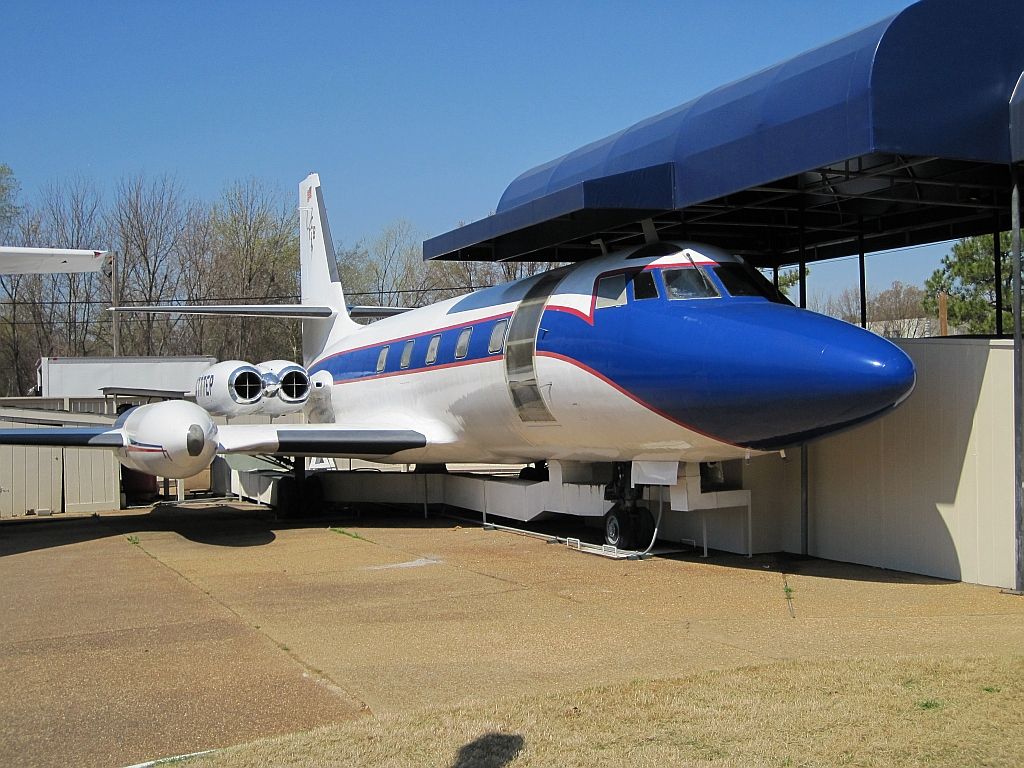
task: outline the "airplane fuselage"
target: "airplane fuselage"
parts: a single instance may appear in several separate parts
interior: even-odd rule
[[[775,293],[770,284],[734,256],[704,245],[658,243],[529,277],[378,321],[329,346],[309,367],[310,375],[330,375],[331,407],[318,412],[348,426],[414,428],[427,436],[427,447],[396,453],[389,461],[428,463],[467,461],[525,462],[550,459],[588,461],[702,461],[734,458],[779,449],[870,419],[901,401],[914,387],[914,367],[903,352],[886,340],[852,325],[793,307]]]

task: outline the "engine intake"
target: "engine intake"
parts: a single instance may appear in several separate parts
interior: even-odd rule
[[[273,416],[296,412],[300,410],[310,396],[310,379],[305,369],[293,362],[282,360],[263,362],[256,366],[261,373],[263,384],[263,412]]]
[[[310,396],[311,387],[309,376],[305,369],[295,363],[283,360],[269,361],[256,366],[243,361],[233,360],[219,363],[206,370],[196,381],[196,402],[213,415],[236,416],[259,414],[278,416],[300,411]]]

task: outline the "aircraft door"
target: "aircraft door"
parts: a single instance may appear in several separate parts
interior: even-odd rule
[[[555,419],[543,398],[537,379],[535,357],[538,331],[546,303],[566,273],[566,269],[559,269],[544,274],[528,291],[517,308],[510,321],[505,350],[505,363],[506,377],[510,394],[521,421],[525,423],[554,423]]]

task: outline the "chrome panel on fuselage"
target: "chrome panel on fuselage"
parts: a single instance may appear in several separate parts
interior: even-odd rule
[[[505,370],[510,394],[522,423],[551,423],[555,420],[544,400],[537,378],[535,359],[538,334],[546,303],[565,275],[566,269],[562,268],[543,274],[528,291],[515,311],[510,322],[505,345]]]

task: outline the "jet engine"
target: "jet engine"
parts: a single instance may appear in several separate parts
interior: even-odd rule
[[[186,401],[168,401],[136,407],[127,412],[118,420],[117,425],[122,428],[125,438],[125,445],[117,451],[118,460],[126,467],[148,474],[171,478],[191,477],[209,465],[215,454],[217,446],[217,427],[208,412],[196,404]]]
[[[297,364],[282,360],[273,360],[256,366],[242,361],[224,361],[212,366],[196,379],[196,402],[212,414],[232,417],[244,415],[259,414],[278,416],[301,411],[310,393],[310,381],[306,370]]]
[[[292,362],[281,360],[276,360],[257,364],[262,376],[263,388],[262,412],[272,416],[279,416],[300,411],[309,397],[311,388],[309,375],[304,368]]]

